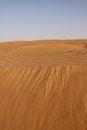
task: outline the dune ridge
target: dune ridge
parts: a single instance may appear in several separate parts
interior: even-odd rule
[[[0,44],[0,130],[87,130],[87,73],[87,59],[86,46],[87,40],[79,41],[58,41],[46,41],[24,42],[15,42]]]
[[[79,40],[71,41],[73,40],[66,41],[59,41],[55,40],[49,41],[49,40],[47,41],[33,41],[27,42],[29,41],[21,42],[11,42],[0,44],[0,65],[3,66],[22,66],[35,66],[42,65],[42,66],[46,65],[46,66],[70,64],[72,65],[72,64],[76,65],[77,64],[87,64],[87,40]]]

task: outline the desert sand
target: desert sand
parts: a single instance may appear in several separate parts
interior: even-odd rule
[[[42,41],[19,41],[14,42],[0,43],[0,130],[87,130],[87,40],[65,40],[61,41],[61,40],[46,40]]]

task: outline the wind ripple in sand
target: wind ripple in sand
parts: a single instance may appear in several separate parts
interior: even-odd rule
[[[86,103],[87,97],[87,55],[85,46],[87,41],[80,42],[82,41],[61,41],[41,41],[35,42],[26,43],[21,42],[19,43],[15,43],[1,44],[0,47],[0,130],[87,130],[87,101]]]

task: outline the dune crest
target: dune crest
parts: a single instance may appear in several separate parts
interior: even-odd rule
[[[54,40],[50,41],[49,40],[47,41],[39,41],[21,42],[11,42],[0,44],[0,65],[5,66],[5,65],[8,66],[30,66],[35,65],[33,66],[40,65],[57,65],[74,64],[87,64],[87,40],[83,40],[69,41],[71,40],[61,41]]]

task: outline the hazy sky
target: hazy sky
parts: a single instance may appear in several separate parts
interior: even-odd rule
[[[17,40],[26,40],[45,39],[73,39],[71,38],[79,39],[83,39],[83,38],[87,39],[87,0],[0,0],[0,41]]]

